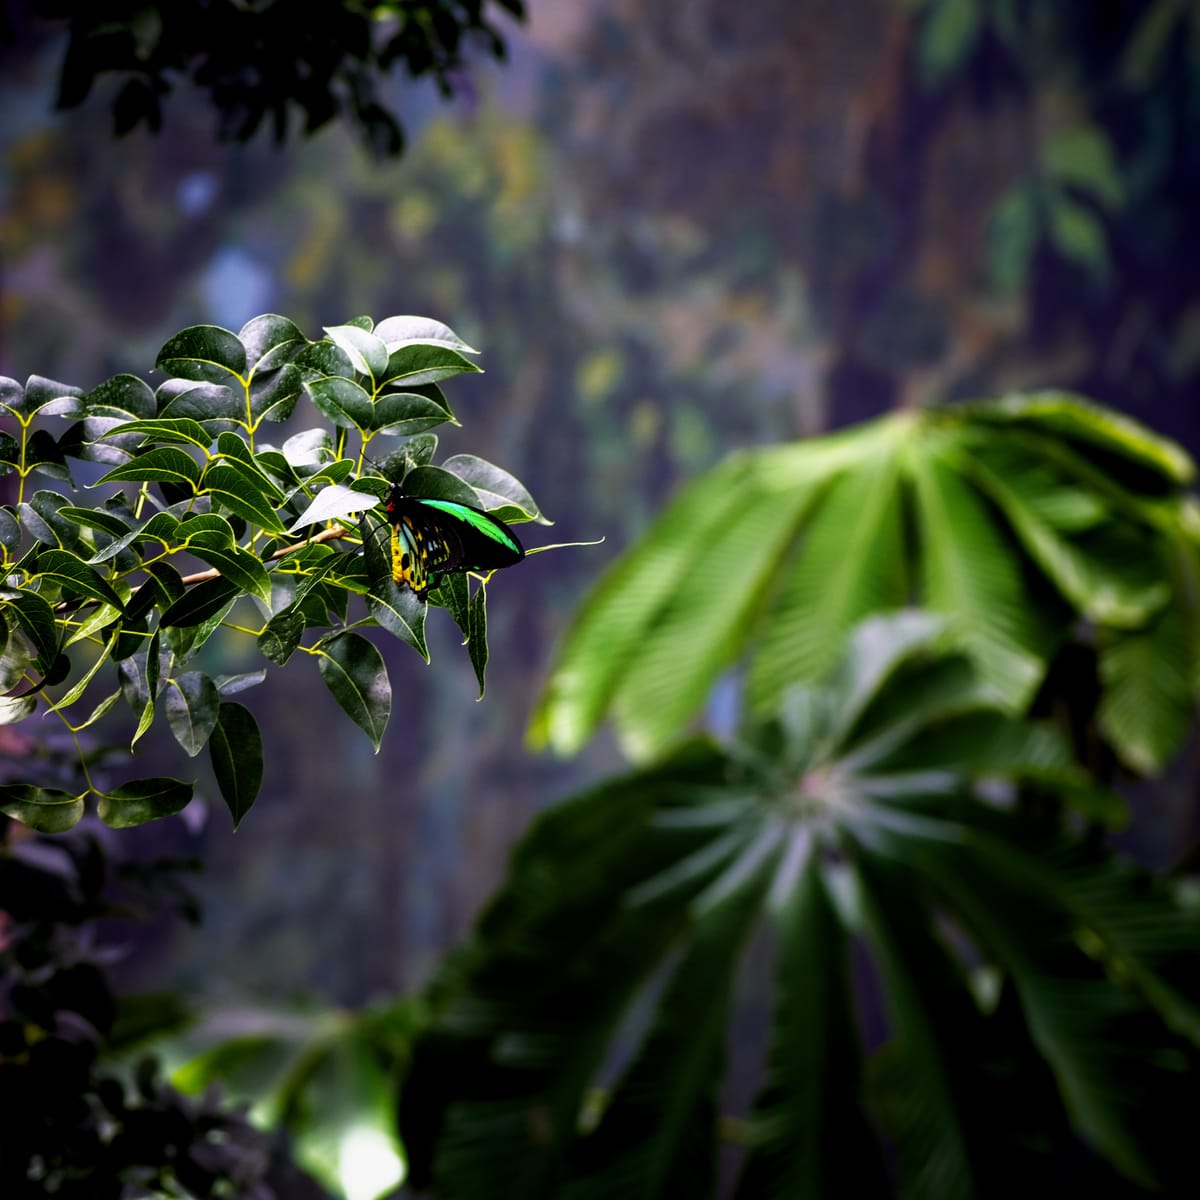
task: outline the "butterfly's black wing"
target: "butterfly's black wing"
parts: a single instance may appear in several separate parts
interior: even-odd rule
[[[483,510],[452,501],[402,496],[394,487],[387,503],[387,513],[392,526],[392,565],[394,581],[407,584],[422,599],[435,584],[438,574],[497,569],[513,565],[525,556],[524,549],[509,527]]]

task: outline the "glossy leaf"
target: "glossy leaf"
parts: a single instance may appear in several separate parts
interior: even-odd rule
[[[236,335],[222,328],[209,325],[197,325],[184,330],[170,338],[159,351],[155,366],[173,376],[185,379],[225,384],[231,375],[245,375],[247,368],[246,348]]]
[[[84,800],[62,791],[38,787],[31,783],[0,784],[0,812],[40,832],[51,833],[63,832],[77,824],[84,814]]]
[[[263,757],[261,736],[257,723],[249,710],[237,702],[223,701],[220,705],[217,723],[209,740],[210,756],[218,786],[231,814],[235,830],[258,796],[263,776]]]
[[[168,679],[164,700],[164,709],[168,724],[178,743],[190,757],[194,757],[203,749],[217,722],[220,699],[215,683],[207,676],[199,672],[186,672]]]
[[[323,644],[319,658],[319,666],[322,678],[342,709],[367,735],[378,752],[391,710],[392,695],[386,667],[380,653],[371,642],[356,633],[348,632],[333,637]]]
[[[172,483],[193,488],[200,482],[201,469],[193,457],[183,450],[174,446],[161,446],[137,455],[124,464],[113,469],[99,480],[100,484],[121,481],[140,481]]]
[[[98,796],[97,813],[103,822],[113,828],[129,828],[172,815],[182,810],[191,800],[195,785],[171,778],[160,777],[135,780]]]

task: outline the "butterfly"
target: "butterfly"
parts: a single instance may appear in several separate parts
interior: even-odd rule
[[[437,586],[439,574],[489,570],[511,566],[525,558],[525,549],[507,525],[483,510],[454,501],[404,496],[399,484],[393,484],[386,501],[386,512],[392,528],[391,539],[392,577],[397,584],[407,584],[420,599],[424,599],[430,589]]]

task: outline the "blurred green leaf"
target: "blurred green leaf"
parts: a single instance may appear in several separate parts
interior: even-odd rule
[[[39,832],[56,833],[64,831],[76,825],[84,813],[83,799],[58,790],[42,788],[29,783],[0,784],[0,812]]]

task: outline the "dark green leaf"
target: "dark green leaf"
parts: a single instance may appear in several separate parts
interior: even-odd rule
[[[119,610],[123,607],[122,600],[104,580],[90,567],[74,555],[62,550],[47,549],[39,556],[37,576],[54,580],[65,594],[85,597],[112,605]]]
[[[208,449],[212,439],[200,423],[190,417],[160,418],[124,422],[113,427],[106,436],[112,437],[138,433],[147,435],[140,444],[147,445],[165,445],[194,446],[204,449]]]
[[[442,465],[443,469],[456,475],[468,483],[479,497],[479,506],[496,514],[503,520],[532,519],[544,524],[550,524],[525,487],[512,475],[491,463],[474,455],[460,454],[447,459]]]
[[[207,580],[193,587],[183,596],[168,607],[162,614],[160,622],[163,627],[174,626],[188,627],[200,625],[212,617],[227,610],[239,594],[239,587],[226,578],[219,577]]]
[[[105,381],[86,394],[86,402],[90,413],[112,419],[122,413],[134,419],[153,418],[157,411],[153,390],[141,378],[128,374],[119,374]]]
[[[15,557],[21,544],[22,536],[20,524],[7,506],[0,508],[0,546],[11,556]]]
[[[227,462],[216,462],[208,466],[200,483],[200,490],[211,492],[219,503],[237,515],[273,533],[284,533],[284,528],[266,494],[267,484],[257,472],[247,470],[240,464],[234,465]]]
[[[447,500],[468,505],[475,508],[484,508],[485,504],[473,487],[456,474],[442,467],[430,466],[418,466],[409,471],[404,479],[405,494],[416,497]]]
[[[0,784],[0,812],[40,832],[55,833],[65,831],[78,823],[84,812],[83,799],[58,790],[39,788],[33,784]]]
[[[418,393],[407,391],[403,392],[387,392],[379,397],[371,417],[371,429],[389,436],[411,436],[448,422],[457,423],[448,407]]]
[[[247,420],[245,396],[241,389],[214,383],[195,382],[173,378],[163,383],[157,390],[156,401],[159,407],[159,416],[165,419],[193,419],[204,424],[210,432]]]
[[[488,656],[486,603],[486,584],[479,583],[468,601],[468,621],[467,646],[470,660],[479,685],[479,699],[483,698],[485,691],[485,675]]]
[[[283,365],[302,347],[308,342],[301,330],[289,319],[273,314],[263,314],[248,321],[239,331],[238,336],[245,349],[247,366],[256,373],[276,370]]]
[[[184,379],[228,384],[230,375],[244,376],[247,369],[246,348],[238,336],[222,328],[209,325],[199,325],[183,330],[168,340],[159,352],[154,366],[173,376]]]
[[[337,376],[331,376],[311,380],[305,384],[305,388],[317,409],[337,426],[369,431],[374,428],[374,405],[369,394],[357,382]]]
[[[58,656],[58,628],[51,605],[37,593],[26,590],[19,592],[0,595],[4,607],[0,610],[13,617],[30,641],[35,653],[35,665],[44,673]]]
[[[257,639],[260,652],[271,661],[281,666],[286,663],[299,644],[307,625],[303,613],[294,608],[286,608],[271,618]]]
[[[221,702],[217,724],[209,741],[211,761],[219,789],[231,813],[235,830],[253,804],[261,787],[263,772],[263,759],[261,735],[256,721],[250,711],[236,702]]]
[[[377,336],[367,330],[354,325],[325,327],[324,332],[334,344],[340,348],[350,361],[357,373],[369,376],[372,380],[379,381],[388,366],[388,350]]]
[[[71,400],[83,396],[83,389],[68,385],[37,375],[30,375],[26,382],[23,401],[20,410],[26,416],[31,415],[64,398]],[[69,409],[61,415],[78,415],[75,411]]]
[[[16,414],[24,415],[24,389],[18,381],[10,377],[0,376],[0,411]]]
[[[303,390],[303,377],[299,368],[290,363],[278,369],[265,374],[255,374],[250,389],[250,415],[254,421],[282,422],[290,417]]]
[[[332,342],[321,340],[302,348],[293,360],[306,381],[329,376],[337,376],[349,379],[355,375],[354,368],[346,354]]]
[[[367,735],[378,752],[391,710],[391,689],[385,664],[379,652],[371,642],[357,634],[350,632],[337,635],[322,644],[319,665],[322,678],[341,707]]]
[[[164,709],[168,724],[179,744],[190,757],[195,757],[205,745],[217,721],[220,699],[217,688],[212,679],[199,672],[187,672],[168,679],[164,703]]]
[[[411,387],[417,385],[432,384],[466,372],[479,372],[480,368],[446,345],[433,345],[417,343],[399,347],[389,355],[386,367],[379,382],[385,380],[395,386]]]
[[[182,810],[191,800],[195,785],[167,777],[156,777],[132,781],[99,796],[97,810],[99,818],[112,828],[127,828],[172,815]]]
[[[202,530],[195,534],[189,533],[187,542],[190,552],[220,572],[224,579],[240,590],[258,596],[265,603],[269,603],[271,587],[269,575],[260,560],[252,554],[226,542],[221,533],[215,530]]]
[[[109,472],[99,480],[100,484],[117,481],[146,481],[175,483],[193,488],[200,482],[201,468],[189,454],[176,446],[163,446],[138,454],[128,462]]]

